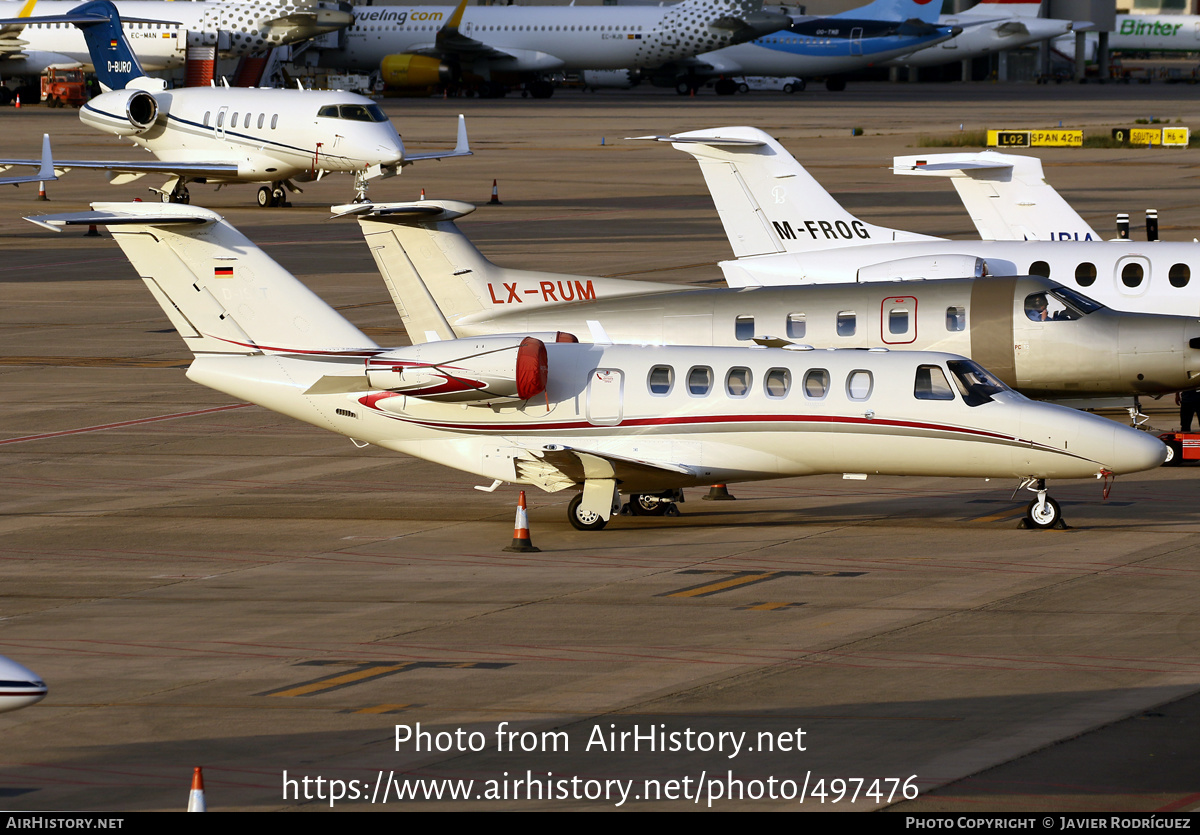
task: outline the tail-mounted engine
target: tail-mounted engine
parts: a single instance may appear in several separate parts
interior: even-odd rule
[[[99,129],[121,136],[129,136],[140,135],[153,127],[159,113],[159,106],[156,97],[147,91],[128,88],[105,93],[92,99],[80,112],[80,120]]]
[[[545,392],[548,369],[546,345],[535,337],[504,336],[471,338],[427,343],[374,356],[366,360],[366,374],[371,387],[432,401],[480,405],[523,402]]]

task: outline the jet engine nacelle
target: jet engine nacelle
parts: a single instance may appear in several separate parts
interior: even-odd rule
[[[989,261],[973,255],[955,253],[933,254],[894,259],[859,267],[838,248],[824,251],[771,256],[766,258],[748,258],[719,263],[731,288],[777,284],[811,284],[981,277],[987,275],[1017,275],[1015,264],[1007,261]]]
[[[130,136],[143,134],[154,126],[159,112],[159,105],[155,96],[144,90],[126,88],[105,93],[92,99],[80,112],[81,121],[106,132],[122,136]]]
[[[396,54],[384,57],[381,63],[381,77],[386,87],[399,88],[422,88],[452,81],[454,76],[453,68],[436,58],[411,54]]]
[[[626,69],[619,70],[586,70],[582,72],[582,80],[587,87],[600,89],[604,88],[631,89],[641,81],[639,72]]]
[[[366,374],[371,387],[432,401],[484,405],[525,401],[545,391],[548,371],[546,346],[542,340],[528,336],[490,336],[426,343],[377,355],[366,360]]]

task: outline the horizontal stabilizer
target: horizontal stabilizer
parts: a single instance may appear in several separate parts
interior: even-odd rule
[[[723,137],[716,133],[701,134],[701,131],[694,134],[668,135],[657,135],[634,137],[627,137],[628,140],[641,140],[665,142],[676,144],[700,144],[718,146],[761,146],[766,144],[763,140],[731,137]]]
[[[331,210],[335,218],[345,217],[370,218],[386,222],[409,223],[429,223],[452,220],[466,215],[474,211],[476,207],[472,204],[454,200],[424,200],[426,201],[389,203],[363,203],[334,206]]]
[[[199,224],[210,223],[220,219],[219,215],[206,209],[186,207],[194,213],[180,214],[171,213],[167,205],[145,204],[158,211],[146,214],[140,214],[124,211],[86,211],[49,215],[30,216],[24,219],[59,233],[65,226],[90,225],[103,225],[107,226],[137,224],[149,226],[160,226],[176,224]]]

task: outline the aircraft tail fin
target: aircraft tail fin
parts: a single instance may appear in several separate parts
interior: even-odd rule
[[[902,240],[919,240],[928,238],[863,222],[842,207],[775,138],[753,127],[730,127],[684,133],[665,137],[638,137],[673,143],[673,147],[696,157],[731,245],[737,258],[788,252],[806,252]]]
[[[429,200],[413,203],[379,204],[352,204],[332,208],[336,217],[356,216],[376,264],[413,343],[456,338],[451,319],[484,311],[487,279],[498,277],[502,270],[486,258],[452,221],[475,210],[474,205],[458,201]]]
[[[92,16],[93,20],[73,20],[74,25],[82,30],[97,77],[101,84],[109,90],[123,89],[134,79],[144,77],[144,72],[122,28],[120,16],[114,4],[106,0],[93,0],[71,10],[72,16]]]
[[[687,289],[681,285],[515,269],[498,266],[485,257],[453,221],[475,210],[473,204],[448,200],[429,200],[405,203],[351,204],[332,208],[336,217],[356,217],[380,272],[414,344],[449,339],[501,322],[517,331],[527,327],[524,315],[550,307],[565,306],[599,299]]]
[[[305,354],[340,353],[375,350],[378,346],[214,211],[181,204],[127,203],[95,203],[92,211],[25,218],[56,232],[69,225],[105,224],[193,354]]]
[[[1004,154],[992,150],[975,153],[926,154],[894,157],[894,173],[901,175],[949,177],[983,240],[1019,241],[1028,240],[1102,240],[1101,236],[1045,181],[1041,161],[1035,157]]]
[[[875,0],[867,5],[829,16],[835,18],[893,21],[904,21],[916,19],[926,23],[937,23],[942,4],[925,0]]]

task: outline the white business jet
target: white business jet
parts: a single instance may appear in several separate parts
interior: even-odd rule
[[[98,130],[130,139],[159,158],[155,162],[134,161],[56,160],[59,169],[92,168],[111,170],[113,183],[127,182],[149,173],[166,173],[170,178],[158,192],[164,202],[189,202],[189,182],[223,185],[235,183],[265,183],[257,193],[260,207],[285,205],[286,189],[300,191],[295,182],[318,180],[328,173],[353,173],[357,200],[364,200],[370,178],[395,176],[403,166],[418,160],[470,155],[463,117],[459,116],[458,143],[452,151],[407,155],[400,137],[380,107],[367,97],[344,92],[215,87],[164,89],[163,81],[146,77],[121,30],[116,9],[108,0],[93,0],[64,17],[85,31],[100,82],[110,90],[90,100],[80,109],[80,120]],[[0,165],[30,164],[30,160],[0,160]]]
[[[506,83],[523,83],[534,98],[549,98],[555,88],[543,77],[549,73],[591,70],[648,69],[755,38],[791,25],[787,15],[764,12],[762,0],[686,0],[673,4],[604,6],[558,6],[468,5],[462,0],[453,10],[446,6],[357,6],[355,24],[345,31],[343,47],[321,51],[321,65],[380,72],[385,83],[394,88],[425,88],[444,82],[476,84],[484,95],[502,95]]]
[[[667,142],[697,158],[736,258],[719,264],[730,287],[878,280],[961,278],[961,257],[980,258],[987,275],[1040,275],[1074,288],[1109,307],[1126,311],[1194,316],[1200,313],[1200,279],[1193,283],[1193,272],[1200,267],[1200,246],[1195,243],[1073,240],[985,241],[949,240],[870,224],[848,213],[772,136],[752,127],[734,127],[690,132],[667,137],[642,137]]]
[[[1042,2],[1013,2],[1009,0],[984,0],[971,8],[957,14],[940,15],[937,21],[938,25],[960,27],[962,32],[949,39],[899,58],[882,63],[886,66],[927,67],[938,66],[946,63],[969,60],[1059,37],[1071,32],[1075,24],[1070,20],[1039,17]]]
[[[987,150],[980,152],[894,156],[893,171],[899,175],[949,178],[983,240],[1036,241],[1098,241],[1104,239],[1045,181],[1041,160],[1035,157],[1007,154]]]
[[[18,710],[36,703],[44,699],[48,691],[47,685],[36,673],[6,657],[0,656],[0,713]]]
[[[468,212],[447,207],[443,213],[427,217],[416,211],[425,204],[391,204],[377,211],[367,206],[356,212],[369,248],[413,342],[523,332],[569,331],[586,340],[590,321],[598,321],[612,341],[636,344],[745,346],[802,344],[823,348],[889,348],[951,352],[974,359],[1007,384],[1032,397],[1075,401],[1084,396],[1122,398],[1171,393],[1200,383],[1200,321],[1193,317],[1152,315],[1109,310],[1081,294],[1042,277],[984,277],[912,283],[902,289],[880,282],[749,288],[703,288],[612,278],[531,271],[497,266],[476,249],[454,221]],[[975,259],[970,258],[961,270],[968,275]]]
[[[215,44],[220,40],[220,53],[225,56],[244,56],[277,46],[298,42],[351,25],[354,16],[336,3],[313,0],[259,0],[255,2],[177,2],[173,0],[120,0],[115,4],[123,18],[137,19],[125,23],[124,29],[142,66],[151,72],[184,66],[189,35],[209,34]],[[79,31],[61,19],[79,4],[71,0],[8,0],[0,3],[0,18],[22,18],[0,28],[0,77],[36,76],[49,67],[93,69],[93,63],[87,44]],[[40,16],[32,19],[35,6]]]
[[[1046,478],[1089,478],[1154,468],[1166,458],[1166,448],[1153,436],[1074,410],[1028,400],[967,359],[951,354],[910,351],[841,351],[580,344],[567,334],[518,334],[440,341],[391,350],[377,345],[215,213],[201,207],[95,203],[94,211],[29,219],[51,228],[75,224],[105,224],[195,357],[187,373],[193,381],[340,434],[478,475],[494,482],[536,486],[548,492],[582,489],[569,506],[570,523],[584,531],[603,528],[626,492],[646,513],[666,512],[683,487],[828,473],[1018,478],[1037,494],[1028,514],[1032,525],[1046,528],[1061,521],[1058,505],[1046,495]],[[339,206],[337,214],[366,211],[377,217],[416,212],[430,219],[463,211],[469,204],[435,201],[427,205]]]

